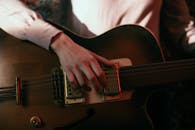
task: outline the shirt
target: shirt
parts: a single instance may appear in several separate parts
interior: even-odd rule
[[[187,34],[188,39],[193,39],[195,32],[194,31],[194,24],[192,20],[188,17],[189,15],[187,10],[186,3],[182,0],[174,0],[177,2],[172,2],[169,0],[157,0],[106,0],[65,0],[25,0],[30,3],[29,8],[19,0],[0,0],[0,27],[7,32],[12,35],[18,38],[23,39],[29,40],[47,49],[49,48],[50,40],[54,36],[61,31],[50,25],[42,19],[43,18],[34,11],[38,11],[44,18],[52,19],[52,20],[65,26],[70,29],[77,34],[86,37],[96,36],[101,34],[117,26],[128,24],[137,24],[149,29],[159,40],[159,31],[160,13],[162,4],[166,3],[171,8],[165,13],[168,22],[166,23],[169,32],[173,33],[173,40],[177,41],[183,34]],[[170,27],[176,23],[178,28],[177,29]],[[172,18],[179,20],[173,22]],[[178,12],[183,12],[181,16]]]

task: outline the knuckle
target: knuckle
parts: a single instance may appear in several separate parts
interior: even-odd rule
[[[90,55],[88,58],[88,61],[92,62],[96,62],[96,58],[94,56]]]

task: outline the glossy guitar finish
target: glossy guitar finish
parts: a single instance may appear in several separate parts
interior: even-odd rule
[[[73,127],[76,129],[124,129],[127,127],[132,130],[152,130],[152,123],[149,118],[145,107],[148,95],[142,91],[134,91],[128,83],[127,80],[120,79],[123,93],[128,92],[132,94],[128,100],[98,104],[89,105],[83,104],[79,104],[65,107],[57,106],[52,100],[51,81],[43,79],[46,77],[50,78],[52,67],[59,67],[59,63],[56,55],[26,41],[19,40],[8,35],[1,31],[0,38],[0,88],[9,87],[14,87],[16,76],[20,76],[24,81],[24,87],[26,88],[25,95],[26,100],[24,105],[16,105],[15,99],[6,100],[0,101],[0,130],[30,130],[37,129],[31,127],[32,116],[40,117],[42,123],[41,128],[36,128],[40,130],[51,130],[57,127],[61,127],[65,126],[66,129]],[[66,30],[63,31],[82,46],[96,53],[109,59],[128,58],[133,62],[133,65],[137,65],[148,64],[158,62],[162,62],[162,55],[159,47],[155,39],[149,31],[137,25],[129,25],[125,26],[121,26],[107,32],[97,37],[87,39],[79,37]],[[31,79],[35,80],[40,78],[44,80],[39,84],[35,81],[34,85],[31,86]]]

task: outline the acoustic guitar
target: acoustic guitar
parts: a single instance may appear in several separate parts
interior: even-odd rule
[[[105,89],[104,93],[100,95],[101,98],[96,102],[88,102],[85,96],[78,90],[72,90],[70,85],[67,80],[64,72],[60,69],[60,65],[57,56],[53,53],[45,50],[27,41],[22,41],[11,36],[2,31],[0,33],[0,130],[32,130],[36,129],[40,130],[69,129],[124,129],[128,128],[132,130],[153,130],[153,124],[147,111],[147,100],[153,88],[152,86],[193,79],[195,74],[195,59],[190,59],[165,62],[163,54],[157,41],[150,31],[138,25],[126,25],[115,28],[99,36],[91,38],[82,38],[62,27],[54,25],[61,29],[77,43],[82,46],[100,55],[109,59],[119,59],[118,64],[122,64],[119,60],[133,64],[117,65],[113,67],[105,67],[106,70],[110,70],[107,76],[108,80],[111,77],[109,90]]]

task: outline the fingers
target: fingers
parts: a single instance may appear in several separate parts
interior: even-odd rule
[[[81,72],[78,67],[76,67],[71,71],[66,72],[66,74],[70,83],[75,87],[79,87],[84,86],[85,83],[83,75],[82,76]]]
[[[99,92],[103,92],[103,87],[106,86],[107,83],[106,76],[100,65],[98,61],[99,61],[107,65],[113,65],[113,63],[106,59],[100,56],[99,56],[92,52],[81,54],[83,55],[75,55],[76,58],[73,58],[72,54],[70,51],[70,55],[69,53],[65,55],[68,55],[73,59],[69,58],[68,57],[66,61],[63,54],[62,57],[60,61],[64,69],[71,84],[73,84],[73,86],[84,88],[84,84],[85,85],[90,82],[90,86],[88,87],[95,87]],[[61,53],[58,54],[61,56]]]
[[[100,92],[103,92],[103,87],[106,86],[107,82],[106,76],[100,65],[98,61],[100,61],[107,65],[113,65],[113,62],[110,61],[104,58],[93,53],[93,58],[90,59],[90,60],[83,62],[76,66],[71,68],[71,71],[69,71],[68,77],[71,83],[73,83],[73,85],[82,87],[87,84],[88,80],[89,81],[94,85],[89,87],[94,87],[95,85],[96,89]]]
[[[96,75],[98,79],[103,86],[105,86],[107,82],[106,76],[104,72],[99,64],[96,60],[94,60],[90,62],[91,67],[93,71]]]
[[[75,87],[78,86],[77,80],[76,79],[74,75],[71,71],[66,71],[66,74],[70,83]]]
[[[103,88],[98,79],[96,76],[96,72],[95,74],[94,72],[91,68],[90,64],[86,63],[82,65],[81,68],[82,71],[85,75],[88,80],[93,83],[96,88],[99,92],[103,92]]]
[[[85,90],[87,88],[84,85],[90,84],[87,82],[90,82],[94,85],[92,86],[87,86],[90,87],[95,87],[98,92],[103,92],[103,86],[105,84],[105,80],[106,80],[104,76],[104,73],[99,65],[99,64],[94,61],[96,63],[92,63],[91,65],[87,63],[82,64],[84,65],[74,67],[74,68],[71,69],[73,70],[69,70],[66,72],[68,79],[73,86],[76,87],[80,87]],[[88,87],[87,89],[89,89]],[[104,84],[103,83],[104,81]]]
[[[81,72],[78,67],[77,65],[74,69],[73,67],[73,72],[76,78],[78,83],[79,83],[79,86],[84,86],[85,82],[84,84],[84,79]]]
[[[96,54],[92,52],[91,52],[93,56],[97,59],[97,61],[101,62],[106,65],[111,66],[115,63],[103,57]]]

